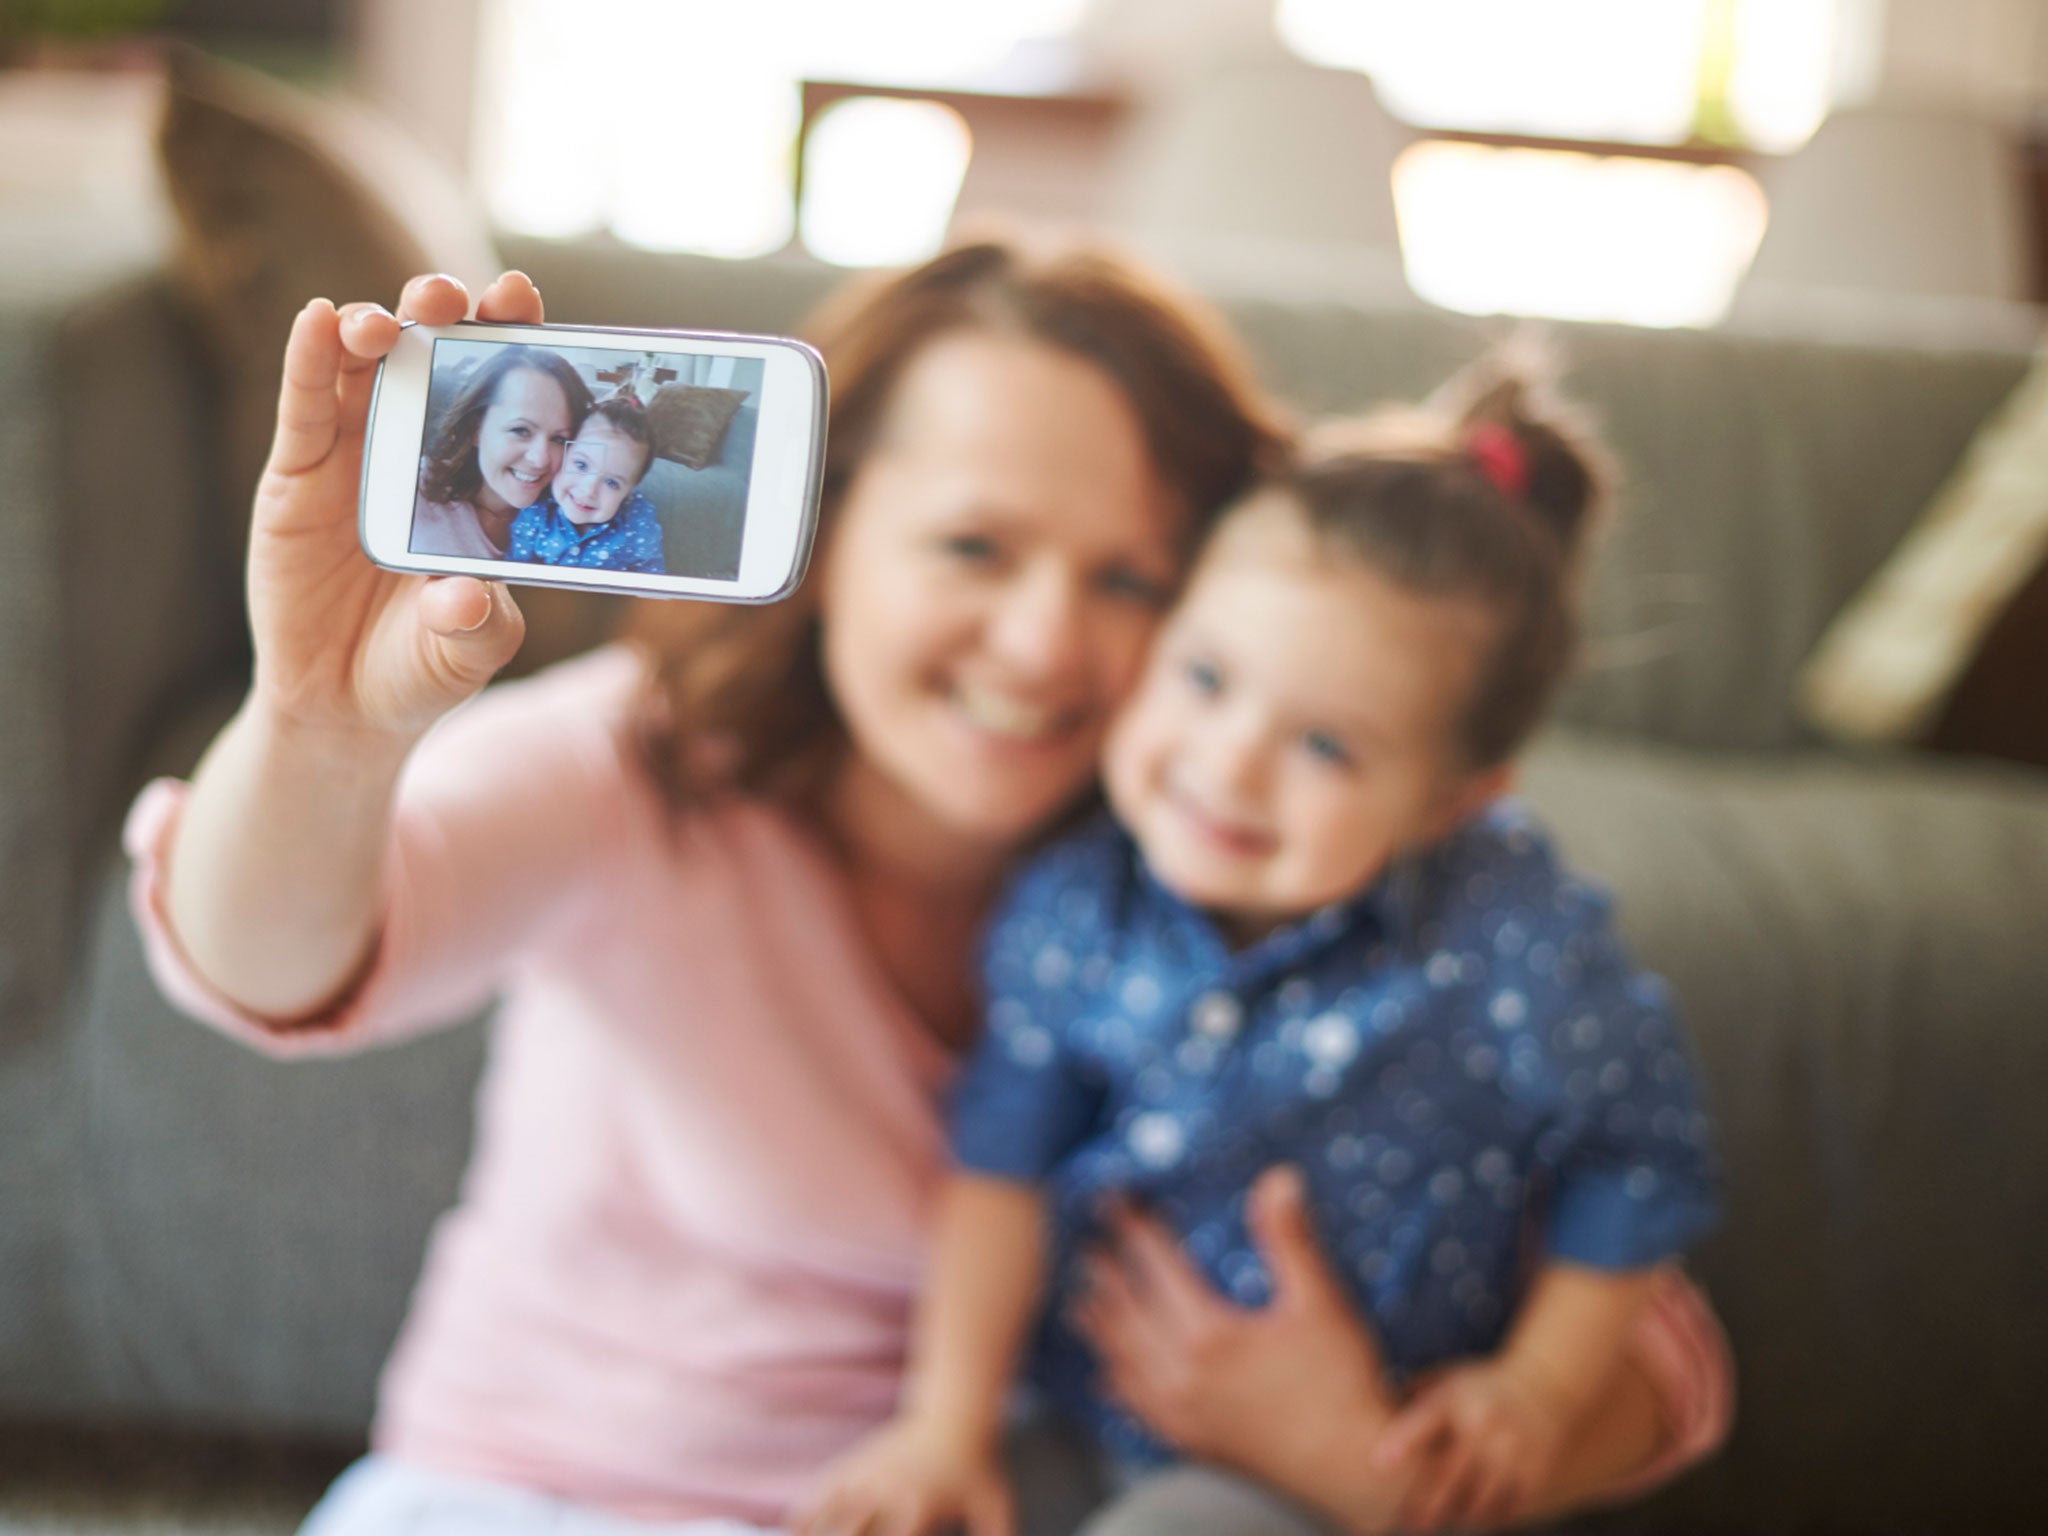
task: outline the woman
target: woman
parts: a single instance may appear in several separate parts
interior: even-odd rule
[[[521,345],[502,348],[477,365],[441,413],[424,456],[410,542],[411,552],[505,560],[516,513],[545,496],[560,466],[565,444],[592,407],[588,389],[571,364],[553,351]]]
[[[597,1530],[622,1517],[779,1519],[820,1468],[892,1406],[941,1144],[937,1108],[954,1050],[978,1025],[969,962],[975,929],[1011,858],[1089,794],[1103,721],[1131,683],[1191,532],[1242,486],[1276,438],[1201,317],[1106,257],[959,249],[845,302],[817,331],[835,387],[818,560],[798,598],[765,610],[644,604],[636,651],[617,647],[492,694],[420,740],[517,650],[521,621],[502,585],[379,572],[355,547],[354,502],[363,383],[398,327],[377,307],[312,305],[296,321],[277,441],[252,533],[250,600],[258,663],[249,700],[203,761],[189,793],[154,785],[131,818],[138,905],[163,982],[186,1007],[281,1055],[352,1049],[445,1022],[504,990],[464,1200],[442,1224],[382,1392],[373,1454],[331,1492],[313,1524],[324,1533],[489,1521]],[[1114,1350],[1134,1398],[1168,1436],[1342,1520],[1359,1459],[1343,1440],[1368,1348],[1304,1278],[1291,1304],[1242,1315],[1191,1288],[1156,1229],[1126,1225],[1131,1272],[1174,1308],[1127,1324]],[[1635,1439],[1606,1437],[1572,1462],[1560,1500],[1611,1487],[1658,1451],[1664,1378],[1636,1372],[1615,1394]],[[1204,1502],[1234,1532],[1296,1515],[1252,1482]],[[468,300],[447,278],[411,284],[400,313],[436,325],[459,319]],[[510,273],[482,296],[486,319],[539,322],[538,293]],[[1278,1219],[1267,1233],[1277,1273],[1315,1275],[1313,1235]]]

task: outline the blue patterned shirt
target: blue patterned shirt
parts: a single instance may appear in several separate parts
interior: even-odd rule
[[[1054,1229],[1052,1279],[1030,1366],[1036,1385],[1096,1431],[1111,1454],[1143,1465],[1169,1454],[1095,1390],[1091,1356],[1060,1315],[1078,1289],[1077,1257],[1105,1192],[1126,1191],[1167,1222],[1214,1285],[1246,1306],[1267,1301],[1270,1279],[1245,1230],[1244,1194],[1260,1170],[1284,1160],[1302,1168],[1322,1245],[1399,1377],[1498,1347],[1529,1276],[1530,1249],[1604,1270],[1645,1267],[1683,1250],[1718,1218],[1718,1180],[1688,1048],[1661,980],[1636,968],[1608,923],[1609,898],[1564,870],[1524,808],[1506,800],[1361,892],[1233,952],[1211,922],[1154,881],[1125,833],[1105,818],[1048,850],[1020,875],[991,929],[984,959],[988,1027],[957,1085],[952,1112],[954,1152],[965,1170],[1045,1185]]]
[[[636,487],[614,517],[597,524],[579,525],[562,514],[552,493],[519,512],[511,524],[508,560],[654,574],[665,574],[661,525],[653,505]]]

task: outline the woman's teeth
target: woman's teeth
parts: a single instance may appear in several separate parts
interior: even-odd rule
[[[954,700],[963,715],[977,728],[990,734],[1018,740],[1037,740],[1053,735],[1063,726],[1060,713],[987,691],[963,687],[955,690]]]

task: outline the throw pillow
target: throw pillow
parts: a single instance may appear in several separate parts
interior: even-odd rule
[[[749,391],[697,385],[670,385],[657,391],[648,409],[649,426],[658,455],[699,471],[715,462],[732,420],[749,395]]]
[[[460,185],[396,128],[366,109],[310,96],[249,70],[217,61],[190,47],[175,47],[168,52],[168,87],[158,143],[165,181],[179,223],[178,276],[199,316],[222,383],[228,500],[238,541],[271,437],[283,350],[292,317],[312,297],[395,303],[403,280],[422,271],[447,271],[476,286],[489,281],[497,265],[486,227]]]
[[[2013,758],[2048,766],[2048,715],[2039,704],[2048,688],[2048,357],[2043,357],[1977,436],[1956,471],[1894,554],[1829,627],[1808,663],[1801,683],[1808,718],[1826,733],[1856,743],[1917,744],[1948,751]]]

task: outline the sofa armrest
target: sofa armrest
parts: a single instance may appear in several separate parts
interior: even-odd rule
[[[2039,1192],[2048,1186],[2048,1137],[2037,1104],[2048,1075],[2048,959],[2039,906],[2048,889],[2048,774],[1903,759],[1861,762],[1828,755],[1715,761],[1556,736],[1533,755],[1524,782],[1572,862],[1614,887],[1621,927],[1644,963],[1669,980],[1698,1048],[1727,1173],[1727,1225],[1701,1248],[1697,1264],[1728,1324],[1742,1373],[1737,1429],[1725,1462],[1677,1494],[1701,1530],[1749,1525],[1766,1496],[1789,1527],[1901,1530],[2013,1520],[2039,1502],[2027,1465],[2040,1431],[2041,1380],[2048,1376],[2048,1319],[2039,1303],[2048,1250]]]

